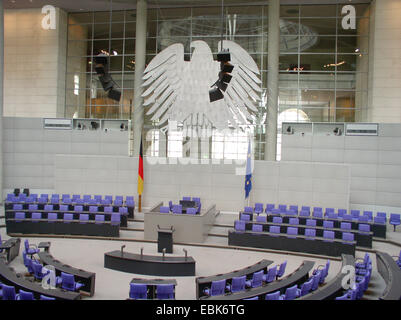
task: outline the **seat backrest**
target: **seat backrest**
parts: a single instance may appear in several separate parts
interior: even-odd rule
[[[244,291],[245,289],[246,280],[246,276],[244,275],[245,276],[237,277],[232,278],[231,287],[231,292],[235,292]]]
[[[44,207],[44,211],[53,211],[53,205],[49,204],[50,205],[45,205]]]
[[[98,212],[98,207],[96,206],[89,206],[89,212]]]
[[[23,205],[21,204],[14,204],[13,206],[13,210],[23,210]]]
[[[63,289],[72,290],[76,289],[75,288],[75,280],[74,275],[69,274],[67,273],[61,272],[62,286]]]
[[[269,268],[267,272],[266,282],[271,282],[275,280],[277,275],[277,266],[272,266],[274,267]]]
[[[261,270],[257,272],[254,272],[252,278],[251,285],[253,288],[262,286],[263,282],[263,278],[264,272],[265,271]]]
[[[21,300],[34,300],[34,296],[32,292],[28,292],[20,289],[19,292],[20,301]]]
[[[170,212],[170,208],[165,206],[161,206],[160,209],[160,213],[169,213]]]
[[[282,217],[273,217],[273,223],[280,224],[284,221],[283,220]]]
[[[390,216],[390,221],[393,222],[400,222],[400,214],[391,213]]]
[[[190,214],[195,215],[197,213],[197,209],[195,208],[189,208],[186,210],[187,214]]]
[[[288,227],[287,230],[287,235],[295,236],[298,235],[298,228],[294,227]]]
[[[121,221],[121,218],[120,213],[112,213],[111,216],[111,225],[120,225]]]
[[[31,216],[31,217],[33,220],[37,220],[42,219],[42,213],[38,212],[33,212]]]
[[[292,225],[299,225],[299,219],[297,218],[290,218],[289,220],[289,224]]]
[[[334,231],[332,231],[324,230],[323,234],[323,238],[332,240],[333,238],[334,240],[335,233],[334,235]]]
[[[276,292],[268,294],[267,294],[265,299],[268,300],[279,300],[280,296],[280,291],[276,291]]]
[[[263,226],[258,224],[252,224],[252,231],[255,232],[263,232]]]
[[[305,237],[316,237],[316,230],[314,229],[305,229]]]
[[[15,215],[14,216],[15,220],[19,221],[24,220],[26,215],[25,212],[15,212]]]
[[[323,216],[323,212],[319,211],[314,211],[313,213],[313,217],[320,218],[324,217]]]
[[[354,241],[354,234],[352,233],[343,232],[342,235],[342,239],[345,241]]]
[[[287,261],[283,261],[285,262],[281,263],[279,268],[277,272],[277,277],[282,277],[284,274],[286,269]]]
[[[263,223],[267,223],[267,217],[268,216],[264,215],[261,214],[257,216],[256,221],[259,222]]]
[[[281,203],[278,207],[278,208],[281,212],[285,212],[287,209],[287,205],[282,205]]]
[[[296,298],[297,294],[298,287],[299,286],[295,285],[294,286],[287,288],[285,293],[284,300],[292,300]]]
[[[358,229],[361,232],[370,232],[370,225],[366,224],[359,224]]]
[[[148,292],[147,286],[146,284],[142,284],[130,283],[130,292],[129,294],[130,298],[135,299],[147,299],[147,290]]]
[[[316,220],[312,219],[307,219],[306,221],[306,225],[309,226],[316,226]]]
[[[89,221],[89,214],[80,214],[79,216],[79,220],[82,221]]]
[[[326,228],[330,229],[334,228],[334,222],[332,221],[324,221],[323,223],[323,227]]]
[[[83,206],[81,205],[75,205],[74,207],[74,211],[77,212],[83,212]]]
[[[312,287],[313,283],[313,277],[312,279],[308,279],[310,280],[306,282],[302,285],[301,290],[301,296],[303,296],[309,293]]]
[[[2,288],[3,296],[3,300],[15,300],[16,298],[15,288],[14,286],[10,286],[3,284]]]
[[[377,224],[385,224],[386,221],[384,217],[378,216],[377,215],[374,219],[374,223]]]
[[[235,230],[238,231],[245,231],[245,226],[246,228],[245,221],[237,220],[236,220],[234,224]]]
[[[351,223],[347,222],[341,222],[340,227],[341,229],[346,230],[351,230]]]
[[[191,197],[183,197],[183,201],[191,201]]]
[[[319,271],[321,270],[317,271],[315,275],[312,277],[313,281],[311,289],[313,291],[317,290],[321,276],[321,271]]]
[[[172,284],[164,284],[160,285],[157,285],[156,289],[156,293],[157,299],[174,299],[174,285]],[[224,285],[225,287],[225,284]]]
[[[43,295],[40,295],[40,300],[56,300],[56,299],[52,297],[48,297]]]
[[[275,205],[273,204],[267,204],[266,207],[266,211],[270,211],[274,209],[275,207]]]
[[[105,216],[103,215],[96,215],[95,218],[95,223],[97,223],[104,222],[105,220]]]
[[[248,214],[241,213],[240,216],[240,220],[245,221],[250,221],[250,215]]]
[[[182,205],[173,205],[172,212],[176,214],[181,214],[182,212]]]
[[[244,208],[244,212],[247,213],[253,213],[253,208],[248,206],[247,206],[245,207]]]
[[[113,207],[111,206],[108,206],[104,207],[104,212],[107,213],[112,213],[113,211]]]
[[[58,218],[58,217],[57,213],[51,212],[52,213],[48,213],[47,220],[57,220]]]
[[[280,234],[280,227],[278,226],[270,226],[269,228],[269,232],[271,233]]]

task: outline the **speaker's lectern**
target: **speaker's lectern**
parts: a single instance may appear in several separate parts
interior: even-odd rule
[[[173,234],[174,230],[172,226],[170,229],[163,229],[158,226],[158,251],[159,253],[163,252],[164,248],[166,253],[173,253]]]

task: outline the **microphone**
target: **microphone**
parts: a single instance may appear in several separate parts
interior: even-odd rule
[[[163,251],[163,259],[164,261],[166,250],[166,248],[163,248],[162,253]]]
[[[123,245],[122,247],[121,245],[121,256],[123,256],[123,250],[126,246],[127,245]]]
[[[185,262],[187,259],[187,250],[184,248],[183,250],[185,254]]]

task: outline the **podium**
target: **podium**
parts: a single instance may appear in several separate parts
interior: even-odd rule
[[[166,251],[164,252],[169,253],[173,253],[173,234],[174,230],[172,226],[170,229],[163,229],[158,226],[158,253],[162,253],[164,248]]]

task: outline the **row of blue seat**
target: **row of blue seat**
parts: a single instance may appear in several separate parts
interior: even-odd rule
[[[111,221],[111,225],[120,225],[121,221],[121,217],[120,213],[112,213],[110,221]],[[27,219],[25,212],[16,212],[14,218],[16,222],[21,222]],[[64,213],[62,221],[65,223],[68,223],[74,220],[74,214],[70,213]],[[47,222],[53,222],[58,220],[58,213],[47,213]],[[105,214],[95,214],[95,223],[101,223],[105,222]],[[89,220],[89,214],[79,214],[79,218],[78,220],[82,223],[87,223]],[[34,221],[42,219],[42,213],[38,212],[33,212],[30,220]]]
[[[148,298],[148,287],[146,284],[130,283],[130,285],[129,298],[135,300],[147,300]],[[160,300],[174,300],[175,298],[175,286],[172,284],[158,284],[156,287],[156,298]]]
[[[361,223],[362,224],[358,224],[358,231],[360,232],[369,233],[371,230],[370,225]],[[334,229],[334,221],[326,220],[328,221],[323,221],[323,228],[330,229]],[[341,222],[340,229],[345,230],[351,230],[352,226],[350,222]],[[257,225],[257,223],[267,223],[267,216],[259,215],[256,220],[256,223],[252,222]],[[317,223],[316,219],[306,219],[306,226],[312,227],[316,227]],[[300,224],[299,218],[294,217],[289,219],[289,224],[296,226]],[[274,216],[272,223],[275,224],[283,224],[283,217]],[[240,220],[246,222],[251,222],[249,214],[240,214]],[[254,231],[258,232],[257,231],[261,228],[256,226]]]
[[[276,280],[284,275],[288,261],[284,261],[280,266],[274,266],[268,269],[266,274],[261,270],[253,273],[252,279],[246,281],[246,275],[235,277],[231,279],[231,284],[227,284],[228,279],[224,279],[216,281],[212,281],[210,288],[206,287],[203,291],[203,294],[207,296],[216,296],[225,294],[226,292],[233,293],[244,291],[248,288],[256,288],[261,286],[265,283],[270,283]]]
[[[354,234],[347,232],[343,232],[342,240],[347,244],[354,245]],[[324,241],[334,241],[335,237],[335,231],[325,230],[323,232],[323,237]],[[244,232],[246,231],[245,226],[246,228],[245,221],[236,220],[234,224],[235,231]],[[287,232],[286,234],[288,238],[296,238],[298,235],[298,227],[287,227]],[[305,230],[305,235],[306,239],[313,240],[316,236],[316,229],[309,228]],[[281,234],[281,228],[278,226],[269,226],[269,233],[272,235],[277,235],[277,236]],[[252,232],[259,233],[263,233],[263,226],[259,224],[253,224],[252,228]]]
[[[24,291],[21,288],[17,294],[14,286],[10,286],[0,283],[0,295],[3,301],[4,300],[35,300],[32,292]],[[42,295],[40,295],[40,300],[55,300],[55,298],[49,297]]]
[[[71,211],[68,205],[60,205],[58,209],[53,205],[49,204],[44,206],[43,211],[50,212],[55,211],[62,211],[66,212]],[[75,213],[80,213],[84,211],[84,206],[80,205],[74,205],[72,211],[77,212]],[[37,204],[30,204],[28,207],[28,212],[31,212],[39,210]],[[104,213],[113,213],[114,211],[114,207],[110,206],[106,206],[102,209]],[[128,215],[128,208],[126,207],[119,207],[118,212],[123,215]],[[15,211],[20,211],[24,210],[22,204],[14,204],[12,208]],[[90,213],[97,213],[101,211],[99,211],[99,207],[95,206],[89,206],[89,209],[88,207]]]

